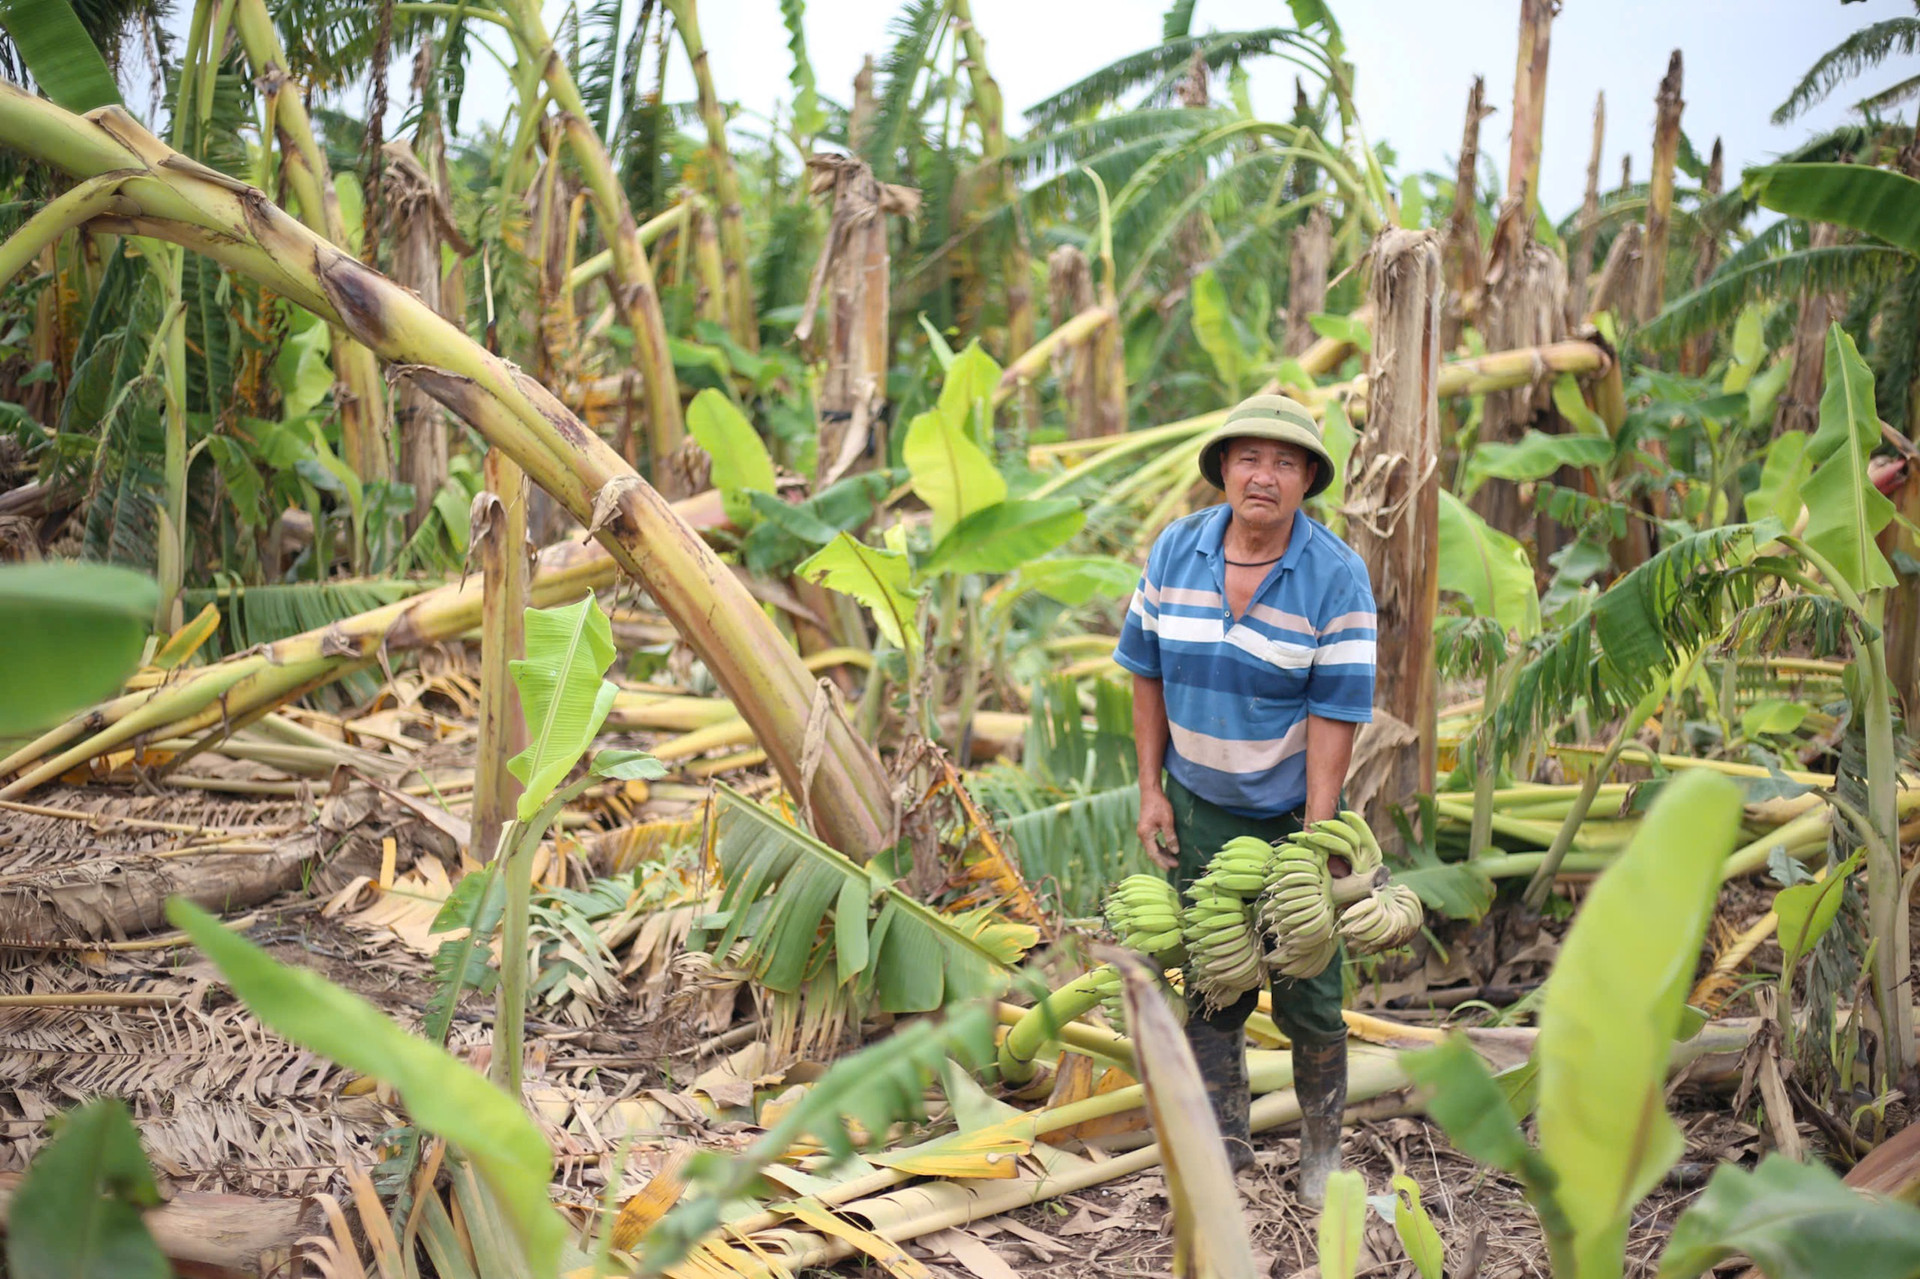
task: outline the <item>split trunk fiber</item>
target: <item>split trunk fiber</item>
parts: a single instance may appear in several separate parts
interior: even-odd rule
[[[1484,277],[1484,264],[1478,214],[1478,160],[1481,123],[1494,111],[1486,105],[1484,77],[1476,76],[1470,89],[1457,168],[1455,196],[1448,224],[1444,253],[1449,291],[1442,348],[1450,352],[1458,343],[1462,328],[1473,322]]]
[[[1329,266],[1332,255],[1332,230],[1330,218],[1323,207],[1316,205],[1291,235],[1289,267],[1289,290],[1284,337],[1284,354],[1296,358],[1314,344],[1316,337],[1310,323],[1311,316],[1325,310]]]
[[[1638,320],[1643,323],[1657,315],[1664,304],[1667,268],[1667,248],[1671,223],[1675,168],[1677,160],[1682,108],[1682,54],[1677,48],[1670,56],[1669,67],[1656,96],[1656,121],[1640,288],[1636,311]]]
[[[795,337],[804,343],[811,334],[823,292],[826,300],[826,369],[818,395],[819,431],[816,484],[823,488],[850,471],[863,455],[886,456],[884,432],[885,383],[890,353],[888,214],[911,217],[919,207],[919,192],[878,182],[868,165],[859,158],[822,154],[808,158],[811,193],[832,195],[832,216]]]
[[[205,253],[347,330],[515,458],[529,476],[590,528],[667,613],[747,719],[792,793],[810,805],[825,840],[862,861],[892,842],[896,812],[879,758],[828,701],[819,766],[804,780],[801,760],[818,691],[814,678],[733,574],[646,483],[544,387],[479,346],[410,293],[291,219],[263,194],[173,152],[122,110],[107,107],[82,118],[10,87],[0,85],[0,133],[14,149],[81,179],[129,171],[111,214],[91,224],[98,230],[156,236]]]
[[[1600,166],[1602,160],[1605,131],[1605,97],[1603,92],[1597,95],[1594,111],[1592,141],[1585,194],[1578,220],[1577,246],[1569,262],[1569,301],[1566,318],[1570,327],[1577,328],[1587,319],[1590,278],[1593,270],[1593,255],[1598,231]]]
[[[1533,235],[1552,19],[1560,8],[1556,0],[1521,0],[1507,189],[1490,245],[1485,291],[1478,319],[1490,350],[1549,344],[1565,335],[1566,267],[1558,256],[1536,242]],[[1537,420],[1551,414],[1550,390],[1544,387],[1488,396],[1478,442],[1514,442]],[[1528,518],[1517,484],[1494,478],[1475,492],[1471,504],[1493,528],[1525,539]]]
[[[1368,420],[1348,466],[1348,540],[1367,564],[1377,607],[1377,634],[1392,640],[1379,646],[1374,723],[1369,729],[1392,759],[1373,797],[1350,796],[1376,830],[1390,830],[1389,808],[1430,787],[1436,768],[1437,740],[1432,636],[1437,607],[1439,406],[1438,401],[1439,343],[1444,280],[1437,232],[1389,229],[1376,240],[1370,254],[1372,308],[1375,315]]]
[[[442,315],[450,315],[441,298],[443,226],[452,226],[427,171],[404,142],[386,143],[382,173],[386,234],[391,244],[391,264],[396,281],[418,293],[423,303]],[[398,389],[394,416],[398,434],[400,478],[413,487],[414,501],[405,526],[409,535],[420,528],[449,472],[449,436],[443,409],[416,388],[408,386]]]

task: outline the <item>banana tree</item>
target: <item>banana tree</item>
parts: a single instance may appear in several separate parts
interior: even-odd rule
[[[352,333],[523,465],[527,473],[604,541],[625,569],[638,577],[708,664],[755,731],[794,793],[810,797],[828,841],[862,860],[892,842],[893,806],[877,756],[836,712],[815,718],[816,683],[735,577],[622,460],[544,388],[477,345],[418,299],[282,213],[261,192],[177,154],[116,108],[81,117],[12,88],[0,88],[0,130],[10,147],[83,181],[111,174],[117,198],[110,216],[92,220],[92,229],[152,235],[206,254]],[[825,737],[818,767],[810,776],[802,771],[809,722],[818,718]]]

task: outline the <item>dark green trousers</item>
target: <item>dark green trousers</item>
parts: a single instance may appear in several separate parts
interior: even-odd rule
[[[1180,851],[1178,867],[1168,875],[1182,894],[1226,842],[1239,836],[1253,836],[1272,842],[1302,829],[1300,813],[1262,820],[1239,816],[1202,799],[1168,776],[1163,785],[1172,807]],[[1314,978],[1302,980],[1273,976],[1270,987],[1275,1022],[1293,1043],[1317,1043],[1344,1039],[1347,1033],[1342,1013],[1344,945],[1326,969]],[[1257,1007],[1257,990],[1248,992],[1236,1003],[1208,1014],[1194,1004],[1189,1015],[1203,1017],[1209,1024],[1237,1031]]]

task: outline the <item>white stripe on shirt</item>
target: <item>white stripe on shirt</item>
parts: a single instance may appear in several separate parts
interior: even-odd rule
[[[1324,645],[1315,650],[1313,664],[1317,666],[1344,665],[1365,665],[1372,668],[1376,659],[1376,642],[1372,640],[1347,640]]]
[[[1176,723],[1169,723],[1171,742],[1182,758],[1200,766],[1227,773],[1246,774],[1268,770],[1306,749],[1307,721],[1304,717],[1278,739],[1243,741],[1222,739],[1187,729]]]

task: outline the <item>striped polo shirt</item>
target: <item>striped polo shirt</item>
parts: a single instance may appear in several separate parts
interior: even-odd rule
[[[1297,511],[1287,552],[1262,581],[1243,616],[1234,620],[1225,603],[1224,535],[1232,512],[1222,503],[1169,525],[1153,544],[1114,656],[1117,664],[1138,675],[1162,680],[1170,731],[1166,772],[1195,794],[1242,817],[1269,818],[1293,811],[1305,803],[1307,716],[1354,722],[1370,721],[1375,674],[1376,618],[1368,574],[1362,559],[1322,524]]]

